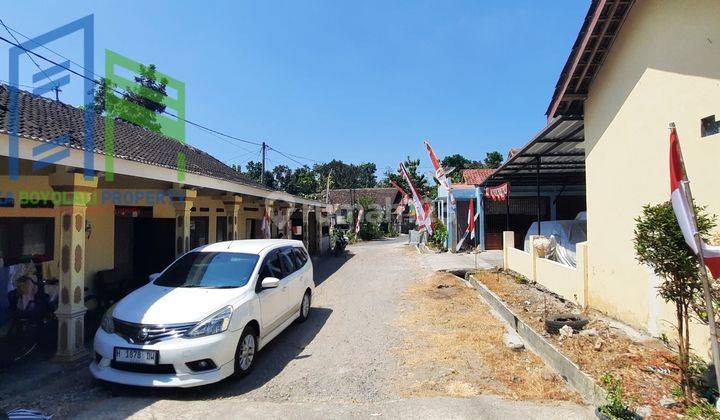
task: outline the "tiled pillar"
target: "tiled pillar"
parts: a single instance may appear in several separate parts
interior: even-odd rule
[[[315,251],[317,255],[322,255],[326,251],[323,247],[323,238],[322,234],[323,222],[327,222],[329,220],[322,215],[323,207],[316,207],[314,212],[316,221],[316,230],[317,240],[316,245],[317,249]]]
[[[275,201],[273,200],[264,200],[264,205],[265,209],[262,214],[261,220],[260,222],[262,227],[262,220],[265,216],[265,212],[266,212],[270,219],[271,227],[270,229],[271,233],[271,238],[275,235],[272,235],[273,227],[272,229],[273,223],[272,221],[274,217],[275,205]],[[264,235],[263,238],[265,238]]]
[[[175,208],[175,255],[178,257],[190,250],[190,213],[195,199],[197,195],[196,191],[187,189],[173,190],[172,197],[172,201]]]
[[[306,248],[309,249],[310,239],[309,225],[309,221],[310,205],[302,205],[302,232],[303,242]]]
[[[59,205],[60,225],[60,266],[59,281],[60,293],[56,315],[58,319],[58,340],[56,360],[61,361],[74,361],[85,354],[84,341],[84,317],[86,310],[84,299],[86,251],[85,242],[86,210],[96,190],[98,180],[96,176],[88,180],[81,174],[72,173],[54,173],[48,177],[53,190],[62,193],[62,199]]]
[[[242,197],[233,195],[228,195],[223,198],[223,203],[227,219],[227,228],[228,240],[236,240],[240,239],[239,234],[239,224],[241,220],[242,204]]]

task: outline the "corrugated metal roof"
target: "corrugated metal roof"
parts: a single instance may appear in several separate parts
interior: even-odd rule
[[[559,117],[553,120],[516,154],[509,159],[489,177],[484,184],[490,186],[510,181],[513,185],[535,185],[538,173],[543,184],[555,183],[561,185],[584,184],[585,170],[584,129],[584,122],[581,118],[573,117]]]

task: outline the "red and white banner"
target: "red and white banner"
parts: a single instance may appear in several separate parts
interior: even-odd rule
[[[440,164],[438,159],[434,151],[427,140],[424,143],[426,147],[432,163],[435,170],[435,177],[442,186],[446,189],[452,208],[453,212],[457,211],[456,210],[456,201],[452,192],[451,183]]]
[[[397,191],[401,193],[402,197],[401,201],[398,205],[395,211],[395,214],[400,215],[404,212],[407,205],[410,199],[408,195],[396,182],[391,180],[391,184],[395,187]]]
[[[692,199],[689,193],[689,182],[686,173],[684,163],[676,129],[673,127],[670,134],[670,174],[671,200],[674,211],[685,240],[694,253],[698,254],[698,248],[697,241],[699,241],[702,254],[706,265],[712,274],[713,278],[720,276],[720,247],[707,245],[700,237],[696,242],[696,235],[698,231],[696,226],[694,210],[692,204]]]
[[[271,221],[268,212],[267,208],[265,208],[265,210],[262,221],[261,226],[261,230],[265,239],[270,239],[271,237]]]
[[[474,204],[474,200],[470,200],[469,203],[468,215],[467,219],[468,225],[466,229],[465,233],[462,239],[458,243],[456,249],[458,251],[460,250],[465,240],[469,236],[474,242],[475,238],[475,221],[478,215],[475,214]]]
[[[415,207],[417,225],[425,228],[430,236],[433,234],[432,223],[429,206],[427,203],[423,203],[422,199],[408,174],[406,169],[402,163],[400,163],[400,172],[408,184],[412,195]]]
[[[485,189],[485,197],[493,201],[505,201],[510,193],[510,184],[506,182],[495,187],[489,187]]]

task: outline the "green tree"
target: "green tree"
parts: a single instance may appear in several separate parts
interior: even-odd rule
[[[371,188],[376,186],[376,165],[373,163],[363,163],[358,165],[345,163],[340,160],[335,160],[325,163],[315,164],[313,170],[317,176],[317,181],[324,186],[324,182],[326,181],[328,176],[330,176],[331,182],[331,188],[336,189],[361,188]]]
[[[444,157],[441,162],[441,166],[446,170],[453,168],[452,172],[449,175],[453,183],[459,183],[463,181],[463,169],[474,169],[483,168],[483,163],[471,160],[459,154],[455,154]]]
[[[293,180],[290,187],[287,192],[305,197],[315,197],[319,191],[320,185],[318,182],[318,178],[313,170],[307,166],[303,166],[295,169],[293,173]]]
[[[289,192],[293,189],[293,172],[288,166],[284,165],[276,165],[271,171],[273,177],[275,181],[274,185],[277,189]]]
[[[405,161],[404,164],[410,178],[420,194],[425,198],[432,199],[436,198],[437,194],[437,190],[434,185],[430,186],[425,175],[418,173],[420,163],[420,159],[412,159],[408,156]],[[385,177],[380,185],[384,187],[392,187],[391,181],[396,182],[406,193],[411,194],[409,186],[399,171],[400,170],[394,171],[388,168],[385,172]]]
[[[658,287],[658,294],[662,299],[675,305],[676,315],[676,330],[678,337],[678,363],[681,373],[681,387],[686,403],[691,396],[690,351],[690,342],[689,321],[692,309],[701,319],[705,319],[701,278],[699,276],[699,261],[686,243],[670,202],[668,201],[660,204],[643,206],[642,215],[635,219],[634,244],[637,260],[651,268],[655,274],[663,280]],[[715,217],[708,216],[704,208],[695,206],[698,222],[698,230],[703,237],[708,237],[710,232],[715,226]]]
[[[262,167],[262,163],[260,162],[249,161],[246,165],[246,170],[245,175],[259,183],[261,183],[265,186],[269,188],[276,189],[275,180],[272,172],[268,170],[265,171],[264,177],[261,182]]]
[[[120,96],[116,93],[118,87],[102,77],[94,92],[93,109],[98,113],[120,119],[129,123],[140,126],[153,131],[160,132],[161,127],[157,120],[156,116],[165,111],[164,99],[167,95],[167,89],[168,80],[164,78],[158,80],[157,70],[153,63],[148,66],[140,65],[139,75],[133,77],[136,84]]]
[[[484,165],[486,168],[495,169],[501,166],[504,159],[503,158],[502,154],[497,151],[487,152],[485,160],[484,161]]]

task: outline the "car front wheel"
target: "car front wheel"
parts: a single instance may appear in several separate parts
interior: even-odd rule
[[[311,304],[311,294],[309,290],[307,290],[304,295],[301,302],[300,315],[298,319],[299,322],[304,322],[308,318],[310,310]]]
[[[257,352],[257,335],[252,327],[246,327],[240,338],[236,352],[235,363],[235,375],[239,377],[243,376],[252,370]]]

